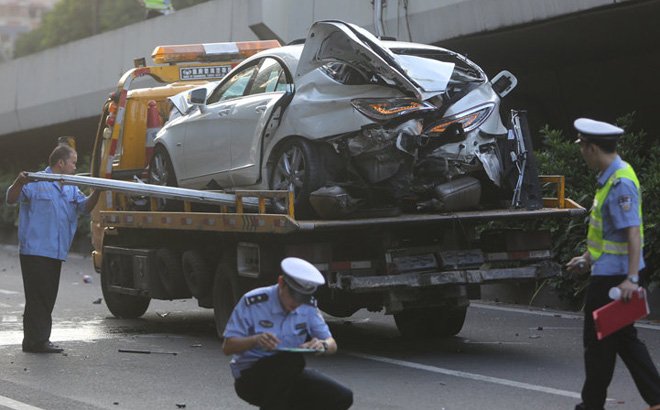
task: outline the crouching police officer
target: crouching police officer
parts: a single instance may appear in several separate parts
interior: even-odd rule
[[[352,391],[333,380],[313,370],[305,369],[305,360],[302,353],[293,351],[297,348],[312,349],[323,355],[332,354],[337,351],[337,345],[319,311],[315,306],[312,295],[325,281],[321,273],[310,263],[301,259],[289,257],[281,261],[281,274],[276,285],[255,289],[245,294],[237,304],[225,328],[223,350],[226,355],[233,354],[231,368],[235,381],[235,390],[240,398],[263,409],[348,409],[354,400]]]
[[[638,287],[638,271],[645,266],[642,251],[643,238],[642,205],[639,182],[632,167],[621,159],[616,150],[617,140],[624,133],[621,128],[603,122],[580,118],[574,122],[582,155],[588,166],[598,172],[598,187],[590,214],[587,241],[587,251],[568,262],[567,267],[569,271],[586,271],[590,266],[591,276],[586,292],[584,329],[583,336],[586,377],[582,391],[582,402],[576,406],[575,410],[602,410],[606,400],[607,389],[613,375],[617,354],[622,358],[644,400],[651,406],[660,405],[660,378],[646,347],[638,338],[633,324],[627,326],[601,340],[597,340],[592,312],[598,308],[610,302],[607,291],[616,285],[621,291],[622,298],[627,301]]]

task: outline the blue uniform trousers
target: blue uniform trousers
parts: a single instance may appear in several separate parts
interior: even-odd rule
[[[62,262],[61,260],[46,257],[29,255],[20,255],[20,261],[26,301],[23,318],[23,328],[24,332],[23,347],[28,348],[40,345],[49,341],[52,325],[52,313],[57,296]]]
[[[621,283],[626,278],[625,274],[615,276],[592,276],[586,292],[584,331],[583,337],[586,378],[582,391],[582,404],[575,409],[596,410],[602,410],[606,400],[607,390],[612,378],[616,361],[616,354],[620,356],[631,374],[636,385],[643,399],[650,405],[660,404],[660,378],[646,347],[644,343],[638,339],[636,330],[632,324],[598,341],[596,335],[592,312],[610,302],[608,294],[609,289]]]
[[[304,409],[327,410],[346,410],[352,405],[353,399],[352,391],[331,379],[315,371],[305,369],[305,360],[302,354],[284,352],[260,359],[251,368],[241,371],[241,375],[235,382],[235,390],[240,398],[265,410],[287,410]]]

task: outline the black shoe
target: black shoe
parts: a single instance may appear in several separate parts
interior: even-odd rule
[[[61,353],[64,349],[52,344],[52,343],[48,341],[35,345],[23,345],[22,348],[23,352],[36,353]]]

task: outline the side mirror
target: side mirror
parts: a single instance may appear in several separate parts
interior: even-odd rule
[[[206,88],[201,88],[199,89],[195,89],[190,92],[190,103],[193,105],[205,105],[206,101],[207,92]]]
[[[508,95],[516,86],[518,81],[516,77],[511,73],[509,71],[503,70],[494,77],[491,81],[491,85],[494,91],[501,97]]]

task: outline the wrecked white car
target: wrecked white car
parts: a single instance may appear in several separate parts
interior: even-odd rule
[[[235,68],[209,93],[205,87],[189,92],[190,103],[196,106],[166,124],[159,132],[149,170],[151,182],[200,189],[273,189],[294,191],[298,216],[346,217],[365,209],[384,208],[395,210],[448,211],[477,207],[482,199],[482,189],[487,185],[496,189],[504,185],[503,156],[511,164],[510,153],[502,153],[497,140],[506,141],[508,132],[500,117],[499,100],[516,86],[516,78],[508,72],[501,72],[490,82],[480,67],[461,55],[436,46],[394,41],[381,41],[362,28],[339,21],[319,21],[312,26],[304,43],[266,50],[247,59]]]

